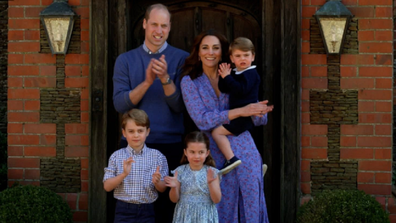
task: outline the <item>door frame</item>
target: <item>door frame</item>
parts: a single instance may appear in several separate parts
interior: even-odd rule
[[[289,0],[262,0],[262,52],[264,53],[263,60],[265,77],[263,81],[264,89],[271,89],[264,93],[264,98],[268,98],[274,102],[275,108],[270,117],[263,139],[273,139],[262,142],[266,149],[264,153],[264,162],[268,164],[269,170],[266,175],[265,192],[267,199],[267,206],[271,221],[276,222],[294,222],[295,216],[300,203],[300,193],[301,125],[300,121],[301,79],[301,1]],[[109,58],[114,56],[109,47],[110,24],[109,17],[109,0],[90,0],[90,97],[90,116],[89,189],[89,199],[88,222],[105,222],[107,218],[106,214],[108,194],[104,191],[102,182],[105,166],[107,166],[107,151],[108,145],[106,136],[112,132],[107,129],[112,124],[107,122],[107,116],[111,114],[107,98],[112,94],[108,86]],[[116,10],[122,14],[123,10]],[[277,124],[272,120],[278,120]],[[123,7],[119,4],[118,9]],[[274,89],[274,85],[279,87]]]

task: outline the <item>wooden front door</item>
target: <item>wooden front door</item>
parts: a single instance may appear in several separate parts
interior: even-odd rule
[[[296,210],[298,193],[299,159],[299,138],[298,88],[299,74],[297,57],[299,33],[295,30],[299,30],[298,19],[298,1],[292,0],[258,0],[244,1],[240,0],[204,1],[166,0],[160,2],[167,5],[172,15],[171,31],[168,39],[168,43],[189,52],[195,36],[205,30],[215,29],[223,33],[231,41],[235,38],[241,36],[248,37],[254,43],[256,50],[256,58],[255,63],[262,79],[260,99],[268,99],[275,106],[276,110],[270,117],[270,121],[267,126],[257,128],[252,132],[258,149],[269,168],[265,178],[265,192],[270,222],[290,222],[286,219],[293,219]],[[113,106],[112,97],[113,88],[112,81],[114,62],[118,55],[142,44],[144,40],[144,31],[142,27],[142,23],[146,7],[159,1],[145,0],[91,0],[92,8],[91,47],[91,98],[92,104],[91,119],[90,184],[89,192],[95,196],[90,196],[90,222],[111,222],[113,218],[114,204],[111,193],[103,193],[103,188],[101,180],[103,176],[103,169],[107,164],[108,156],[117,149],[120,135],[119,117]],[[185,121],[186,132],[195,129],[191,121]],[[291,108],[295,108],[295,113],[290,113]]]

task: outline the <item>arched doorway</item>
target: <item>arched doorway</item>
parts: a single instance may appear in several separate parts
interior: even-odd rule
[[[186,1],[168,0],[160,2],[169,7],[172,14],[172,25],[168,43],[189,52],[194,37],[202,31],[213,28],[223,32],[229,40],[239,36],[245,36],[252,40],[256,48],[256,64],[259,71],[262,75],[261,99],[268,99],[275,104],[276,112],[272,114],[270,122],[266,127],[257,128],[253,133],[258,148],[269,168],[265,181],[265,190],[269,215],[272,222],[286,222],[286,219],[292,219],[295,213],[297,204],[299,168],[299,126],[297,122],[299,115],[298,109],[299,63],[297,54],[299,46],[299,24],[295,25],[299,19],[298,3],[292,0],[272,1],[256,0],[247,2],[242,0],[214,1]],[[108,156],[118,148],[118,141],[120,137],[118,115],[113,106],[112,99],[112,73],[115,60],[119,54],[136,47],[143,43],[144,37],[142,22],[145,10],[147,6],[158,2],[150,0],[129,1],[125,0],[92,0],[92,40],[91,87],[92,109],[91,118],[90,193],[95,193],[95,197],[90,197],[90,219],[102,221],[107,218],[111,222],[113,208],[111,202],[112,194],[103,194],[102,183],[103,169],[107,164]],[[102,217],[95,216],[98,207]],[[95,109],[97,104],[102,104],[102,109]],[[286,195],[280,195],[286,191],[283,187],[287,187]],[[188,122],[185,129],[189,129]]]

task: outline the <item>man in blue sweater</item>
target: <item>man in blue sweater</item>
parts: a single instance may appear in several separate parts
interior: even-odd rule
[[[117,58],[114,69],[113,83],[114,85],[113,100],[115,108],[119,113],[124,113],[133,108],[138,108],[143,110],[148,114],[151,124],[151,131],[146,140],[146,146],[157,149],[166,156],[170,170],[174,170],[179,164],[183,153],[182,134],[184,133],[183,120],[183,115],[184,106],[180,89],[180,81],[181,67],[184,63],[185,59],[189,54],[183,50],[170,46],[166,41],[170,32],[171,24],[170,19],[171,15],[166,6],[159,4],[155,4],[148,7],[143,21],[143,27],[145,30],[145,40],[143,44],[137,48],[122,54]],[[169,199],[168,193],[162,193],[156,203],[156,222],[171,222],[173,213],[174,205]],[[126,140],[121,138],[120,147],[126,147]]]

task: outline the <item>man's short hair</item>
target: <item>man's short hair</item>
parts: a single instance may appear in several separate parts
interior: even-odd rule
[[[141,126],[149,128],[150,126],[150,121],[148,116],[146,112],[140,109],[133,109],[123,114],[122,119],[122,129],[125,129],[125,127],[127,123],[129,120],[133,120],[137,126]]]
[[[255,48],[251,40],[247,38],[243,37],[237,37],[230,45],[229,50],[229,54],[231,55],[233,50],[240,50],[245,52],[250,51],[251,51],[254,56],[255,52]]]
[[[169,15],[169,20],[171,17],[171,15],[167,7],[167,6],[164,5],[160,3],[155,4],[151,5],[150,5],[146,10],[144,18],[147,22],[149,19],[150,14],[153,9],[159,9],[167,11]]]

